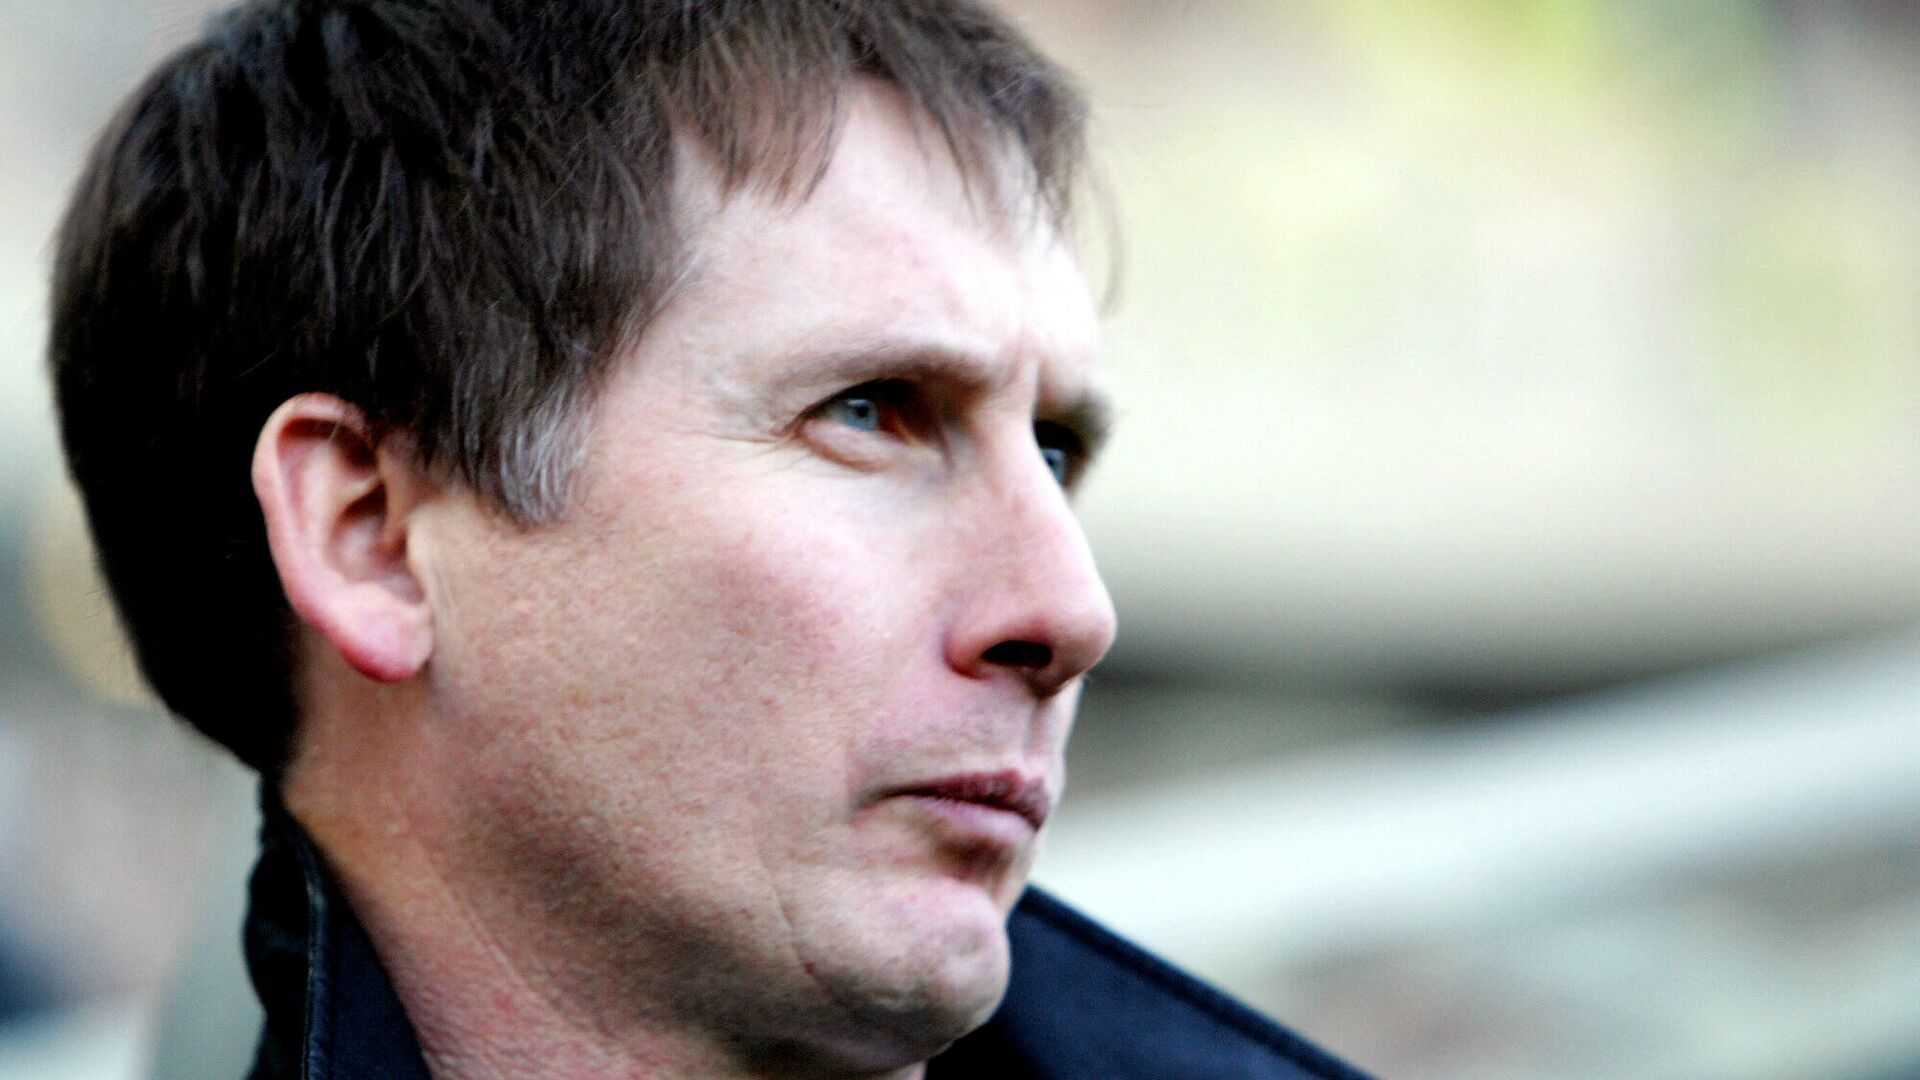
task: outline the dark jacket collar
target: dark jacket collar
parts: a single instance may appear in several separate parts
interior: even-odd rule
[[[1115,936],[1038,889],[1028,889],[1009,922],[1014,971],[1006,998],[992,1020],[930,1063],[927,1080],[1364,1080],[1364,1076],[1222,994]],[[262,854],[253,875],[245,941],[248,964],[267,1016],[252,1080],[430,1080],[417,1041],[387,975],[306,834],[269,793],[263,800]]]

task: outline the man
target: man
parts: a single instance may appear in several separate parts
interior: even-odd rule
[[[1019,902],[1037,836],[1056,805],[1078,681],[1111,644],[1114,615],[1067,500],[1103,433],[1093,313],[1066,238],[1083,109],[1062,75],[995,17],[963,0],[282,0],[241,7],[154,76],[103,140],[60,239],[52,355],[68,451],[113,589],[149,678],[172,708],[262,772],[267,823],[246,947],[268,1015],[258,1077],[1336,1077],[1356,1074],[1035,893]]]

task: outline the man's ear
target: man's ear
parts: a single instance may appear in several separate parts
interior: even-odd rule
[[[335,396],[315,393],[296,396],[279,405],[259,433],[252,464],[252,482],[263,512],[270,549],[283,588],[294,612],[326,638],[351,667],[369,678],[385,682],[404,681],[420,671],[433,649],[433,625],[425,590],[409,560],[410,513],[430,486],[405,450],[375,443],[362,412]]]

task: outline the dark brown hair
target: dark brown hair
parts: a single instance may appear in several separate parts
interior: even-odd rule
[[[288,611],[271,564],[248,475],[252,446],[268,413],[297,392],[329,391],[363,409],[377,436],[404,431],[424,463],[462,481],[511,518],[532,524],[561,513],[590,403],[610,361],[644,326],[673,270],[678,248],[668,208],[676,132],[697,137],[721,164],[727,185],[760,184],[800,198],[831,152],[841,96],[854,76],[878,76],[904,91],[975,183],[991,182],[1006,159],[1022,167],[1040,206],[1062,219],[1082,153],[1083,103],[1066,78],[1001,19],[971,0],[260,0],[232,10],[150,76],[104,135],[79,183],[57,243],[50,356],[69,465],[85,499],[102,566],[144,672],[169,707],[250,764],[270,773],[283,764],[296,715]]]

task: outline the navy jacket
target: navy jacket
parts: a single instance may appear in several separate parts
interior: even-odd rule
[[[1011,917],[1012,978],[1005,1000],[990,1021],[929,1063],[927,1080],[1367,1080],[1364,1076],[1238,1003],[1123,941],[1039,890],[1030,888]],[[256,1080],[429,1080],[411,1025],[368,940],[302,829],[269,796],[245,935],[248,964],[267,1017],[252,1078]]]

